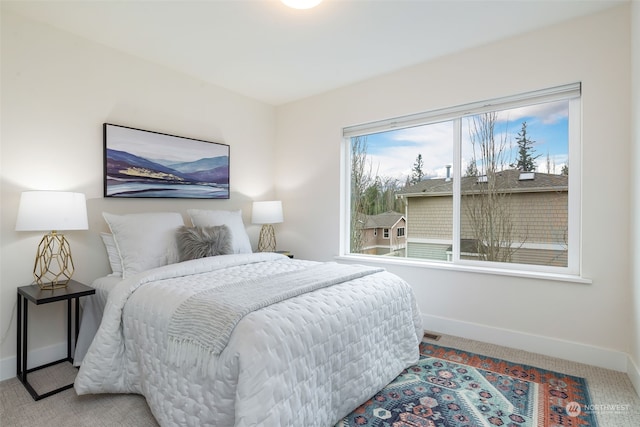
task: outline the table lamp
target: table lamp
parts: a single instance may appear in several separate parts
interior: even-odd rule
[[[252,213],[252,223],[262,225],[259,237],[258,248],[258,252],[274,252],[276,248],[276,240],[274,228],[271,224],[282,223],[283,221],[283,213],[281,201],[263,201],[261,202],[253,202]]]
[[[34,266],[33,274],[36,282],[42,289],[54,289],[66,286],[74,272],[74,268],[69,244],[64,235],[57,232],[61,230],[88,230],[88,224],[85,195],[81,193],[54,191],[27,191],[22,193],[19,206],[16,225],[16,231],[49,231],[44,236],[39,244]]]

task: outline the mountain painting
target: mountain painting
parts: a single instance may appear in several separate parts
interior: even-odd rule
[[[159,133],[105,123],[103,127],[104,135],[104,197],[154,198],[188,198],[229,199],[229,145]]]

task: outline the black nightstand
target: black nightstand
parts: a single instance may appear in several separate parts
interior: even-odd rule
[[[72,338],[71,334],[72,312],[72,299],[75,300],[75,339],[77,340],[79,329],[79,298],[85,296],[95,294],[95,289],[73,280],[70,280],[66,287],[50,290],[43,290],[37,285],[30,285],[17,288],[17,376],[36,401],[73,387],[72,383],[40,395],[35,390],[29,383],[27,379],[27,374],[37,370],[43,369],[64,362],[73,362],[72,353]],[[33,368],[27,370],[28,340],[28,301],[38,305],[45,304],[67,300],[67,357],[62,359]]]

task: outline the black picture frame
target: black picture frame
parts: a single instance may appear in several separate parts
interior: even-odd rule
[[[129,198],[185,198],[208,199],[229,199],[230,145],[145,130],[108,123],[103,123],[104,151],[104,197]]]

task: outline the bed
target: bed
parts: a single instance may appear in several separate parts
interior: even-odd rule
[[[181,227],[181,215],[157,214],[106,215],[119,256],[120,266],[113,266],[114,275],[96,281],[99,292],[85,308],[81,334],[77,349],[83,354],[81,340],[91,341],[85,356],[76,352],[76,359],[82,361],[75,383],[77,394],[104,393],[135,393],[144,395],[154,416],[161,425],[270,426],[332,426],[390,382],[404,369],[418,360],[418,347],[422,334],[420,316],[411,288],[397,276],[378,269],[293,259],[274,253],[253,253],[245,245],[240,213],[227,214],[216,211],[188,211],[194,227],[225,227],[234,230],[232,248],[225,254],[185,260],[173,257],[181,249],[171,249],[177,227]],[[229,305],[211,306],[225,301],[252,300],[257,300],[239,310],[241,315],[229,325],[221,326],[226,333],[211,333],[209,320],[224,312]],[[271,289],[289,282],[310,283],[297,293],[284,292],[282,299]],[[85,326],[85,316],[99,317],[104,301],[103,316],[94,338],[81,338],[93,334],[90,320]],[[157,241],[149,247],[149,231]],[[259,293],[270,294],[266,301],[260,300]],[[122,278],[114,271],[122,268]]]

